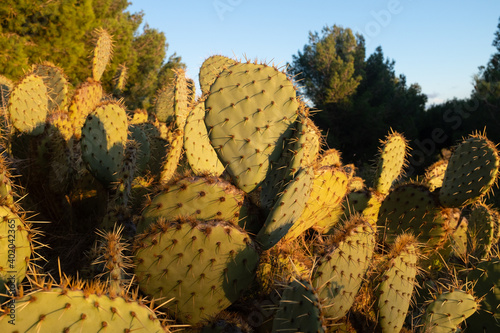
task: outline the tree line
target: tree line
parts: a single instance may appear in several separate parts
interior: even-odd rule
[[[473,89],[469,97],[462,99],[455,99],[426,108],[427,98],[418,84],[408,84],[406,78],[403,74],[396,75],[394,68],[395,62],[385,57],[381,46],[377,47],[374,53],[366,57],[365,41],[362,35],[354,34],[351,29],[337,26],[326,27],[319,33],[310,33],[308,43],[294,56],[290,65],[291,71],[302,88],[301,93],[312,106],[319,110],[314,116],[315,121],[326,136],[327,144],[342,151],[344,162],[352,163],[361,168],[368,166],[374,159],[380,139],[384,138],[391,129],[403,133],[413,149],[410,161],[409,176],[421,175],[426,167],[447,153],[443,149],[453,146],[458,140],[472,133],[486,129],[487,136],[494,142],[500,142],[500,22],[494,36],[493,45],[497,51],[485,66],[481,66],[475,76]]]

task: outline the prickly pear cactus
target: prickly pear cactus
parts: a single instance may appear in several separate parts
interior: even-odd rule
[[[100,81],[103,73],[111,58],[113,51],[113,43],[111,35],[107,31],[103,29],[98,29],[94,31],[95,41],[95,45],[94,52],[92,60],[92,69],[93,79],[96,81]]]
[[[137,227],[139,233],[145,231],[147,227],[161,218],[168,220],[175,220],[178,216],[188,217],[200,220],[207,220],[220,219],[237,224],[239,219],[239,213],[244,201],[244,193],[228,182],[222,179],[213,176],[197,177],[190,176],[174,181],[169,184],[157,195],[150,202],[143,211],[142,218]]]
[[[48,89],[49,98],[49,102],[48,106],[49,112],[53,112],[58,110],[62,110],[66,108],[68,101],[69,82],[64,73],[62,69],[49,62],[43,62],[45,63],[34,65],[33,68],[33,73],[41,77],[46,85]]]
[[[48,285],[41,289],[35,290],[23,296],[15,298],[15,318],[11,318],[8,314],[0,315],[0,331],[5,332],[74,332],[101,332],[105,331],[128,332],[168,332],[167,328],[163,326],[153,311],[146,305],[139,301],[120,297],[110,297],[103,292],[102,287],[96,286],[83,287],[77,286],[52,287]]]
[[[281,332],[285,331],[296,332],[325,332],[326,328],[323,316],[321,303],[317,293],[312,286],[307,280],[295,280],[286,286],[281,299],[278,310],[274,318],[272,332]]]
[[[400,134],[396,132],[391,132],[383,142],[379,152],[379,161],[378,161],[374,187],[378,193],[387,194],[393,183],[401,174],[406,163],[406,157],[408,148],[406,139]]]
[[[226,68],[236,63],[236,61],[230,58],[220,55],[213,55],[206,59],[202,64],[200,68],[199,75],[199,80],[202,94],[206,94],[210,91],[210,87],[222,71]]]
[[[9,79],[6,77],[2,75],[0,75],[0,108],[2,108],[7,107],[8,103],[8,98],[13,86],[13,82]]]
[[[26,276],[28,265],[33,254],[32,234],[28,225],[15,213],[9,208],[5,206],[0,206],[0,294],[11,294],[15,294],[18,286]],[[7,293],[5,288],[6,284],[11,291]]]
[[[104,93],[101,84],[98,82],[89,80],[79,86],[74,92],[68,110],[68,120],[72,125],[73,135],[78,141],[81,137],[81,130],[88,115],[99,105]]]
[[[141,290],[152,297],[173,300],[163,305],[166,309],[184,323],[195,324],[223,310],[238,299],[242,291],[247,289],[254,278],[259,256],[248,234],[240,228],[224,221],[212,221],[180,220],[173,222],[161,222],[151,227],[148,231],[138,238],[134,256],[136,265],[135,272]]]
[[[467,220],[468,222],[468,231],[471,254],[476,258],[482,259],[490,256],[494,246],[498,243],[498,231],[500,227],[497,214],[493,208],[483,203],[476,203],[471,209],[470,213]]]
[[[117,181],[117,174],[120,169],[127,140],[128,125],[126,112],[121,104],[114,102],[107,102],[102,104],[98,107],[88,116],[82,129],[81,147],[82,149],[82,157],[89,169],[95,177],[106,185],[111,183]]]
[[[457,146],[450,159],[444,177],[442,186],[439,192],[439,200],[442,205],[446,207],[459,207],[473,203],[488,193],[497,180],[500,162],[500,158],[495,145],[484,136],[479,134],[471,135]]]
[[[473,285],[474,292],[481,300],[479,310],[467,319],[467,331],[474,332],[498,332],[500,329],[500,258],[493,259],[480,262],[474,269],[469,272],[467,278]]]
[[[417,236],[420,242],[426,243],[428,249],[431,250],[443,245],[451,231],[446,219],[444,219],[441,213],[441,209],[436,205],[434,198],[427,185],[415,183],[409,183],[400,185],[393,188],[381,204],[378,224],[384,227],[384,241],[390,244],[394,241],[399,234],[406,232],[410,232]]]
[[[122,64],[118,66],[118,67],[114,77],[114,88],[117,92],[121,92],[125,89],[127,81],[128,75],[128,69],[125,64]]]
[[[260,185],[267,175],[271,161],[278,159],[281,154],[284,135],[296,118],[299,104],[294,85],[283,72],[269,66],[246,63],[233,65],[224,70],[210,87],[210,93],[205,102],[207,113],[205,119],[210,139],[218,155],[237,186],[246,192],[250,192]]]
[[[190,112],[187,118],[184,133],[184,146],[186,157],[191,168],[196,175],[199,175],[208,173],[215,176],[219,176],[224,172],[224,168],[208,138],[208,133],[204,122],[205,114],[204,103],[202,102],[196,105]]]
[[[8,111],[12,125],[20,132],[32,135],[38,135],[44,132],[46,118],[48,113],[49,97],[46,86],[43,81],[42,77],[34,74],[29,74],[20,80],[13,88],[9,98],[9,102]]]
[[[294,179],[288,184],[275,203],[262,228],[257,235],[257,240],[261,245],[264,250],[269,249],[278,243],[287,233],[302,214],[311,192],[314,176],[313,168],[306,168],[298,171]]]
[[[312,286],[318,290],[319,297],[322,301],[324,315],[327,319],[336,320],[344,316],[350,309],[360,288],[373,256],[375,244],[375,233],[368,221],[358,216],[354,216],[331,239],[331,251],[321,258],[312,276]]]
[[[438,188],[442,187],[444,177],[448,164],[448,160],[439,160],[433,164],[426,170],[424,178],[424,182],[429,185],[430,190],[433,191]]]
[[[379,285],[377,290],[378,298],[377,302],[379,325],[383,332],[400,332],[404,323],[412,297],[413,291],[415,284],[415,277],[417,273],[418,249],[417,239],[414,236],[406,234],[401,234],[396,240],[383,265],[383,271],[379,278]]]
[[[318,160],[318,166],[340,166],[342,165],[341,158],[341,152],[333,148],[332,148],[323,152],[320,156]]]
[[[477,310],[478,306],[477,300],[471,294],[459,289],[457,289],[435,295],[435,299],[427,306],[423,320],[424,324],[421,332],[431,332],[435,333],[448,332],[456,332],[460,324]]]

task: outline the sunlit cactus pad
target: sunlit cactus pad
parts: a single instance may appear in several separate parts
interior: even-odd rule
[[[286,74],[271,66],[246,63],[233,65],[222,71],[210,88],[210,93],[205,102],[207,112],[205,120],[210,139],[217,153],[235,182],[244,192],[251,192],[263,181],[267,174],[270,162],[279,158],[282,150],[283,135],[296,119],[299,103],[296,97],[295,87]]]
[[[117,332],[136,332],[140,333],[161,332],[170,332],[162,324],[151,309],[138,301],[119,297],[113,298],[108,297],[101,290],[93,291],[91,287],[84,290],[77,288],[48,287],[43,289],[36,290],[24,296],[15,299],[15,316],[14,325],[8,322],[11,318],[7,315],[0,316],[0,332],[13,332],[85,332],[94,333],[110,331]]]
[[[211,176],[202,177],[193,176],[183,178],[172,182],[168,185],[157,195],[152,200],[145,209],[142,215],[142,219],[138,226],[138,232],[142,232],[149,226],[161,218],[165,220],[174,220],[180,216],[194,218],[200,220],[208,220],[217,219],[229,221],[237,225],[240,210],[243,205],[244,197],[244,193],[229,182],[219,178]]]
[[[157,223],[138,239],[135,252],[135,273],[142,291],[154,298],[174,299],[163,306],[184,323],[194,324],[218,313],[237,300],[243,290],[247,289],[254,278],[259,256],[248,234],[240,228],[230,223],[221,221],[206,221],[186,220],[182,221]]]
[[[451,157],[445,173],[442,186],[439,193],[439,200],[442,205],[446,207],[460,207],[472,203],[488,193],[497,180],[500,161],[499,155],[495,145],[485,137],[481,135],[472,135],[457,146]]]

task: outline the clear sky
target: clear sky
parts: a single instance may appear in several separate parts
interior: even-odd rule
[[[372,54],[377,46],[382,46],[385,57],[395,60],[396,75],[406,74],[408,84],[419,83],[424,93],[428,95],[430,104],[439,103],[448,99],[469,97],[472,87],[472,76],[478,72],[478,67],[486,64],[495,50],[492,44],[500,15],[500,0],[478,0],[474,1],[454,0],[310,0],[306,1],[292,0],[175,0],[131,0],[130,12],[144,11],[144,20],[149,26],[165,33],[169,45],[167,57],[176,51],[188,68],[187,75],[197,81],[199,67],[206,58],[214,54],[250,58],[284,65],[307,44],[309,31],[320,31],[325,26],[339,25],[364,35],[366,39],[367,57]]]

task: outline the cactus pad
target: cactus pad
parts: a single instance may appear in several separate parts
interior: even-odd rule
[[[48,113],[49,97],[46,86],[43,81],[42,77],[34,74],[30,74],[21,79],[14,87],[9,97],[9,103],[8,110],[11,122],[14,127],[21,132],[33,135],[38,135],[44,132],[46,118]]]
[[[10,324],[8,315],[0,316],[0,331],[5,332],[85,332],[94,333],[106,331],[147,333],[152,332],[168,332],[150,308],[140,302],[119,297],[111,298],[100,292],[93,292],[91,288],[80,290],[76,288],[53,288],[47,287],[15,299],[15,308],[16,317],[14,321],[14,325]]]
[[[127,140],[127,135],[128,129],[127,118],[125,109],[119,104],[115,102],[106,102],[98,107],[88,116],[82,129],[82,136],[81,143],[83,160],[87,163],[89,169],[96,178],[105,184],[109,184],[117,180],[117,173],[120,169]]]
[[[448,332],[455,332],[460,324],[468,317],[472,315],[477,310],[478,306],[477,302],[472,295],[464,291],[457,289],[451,291],[442,293],[435,296],[435,300],[428,305],[425,313],[424,320],[423,332],[431,332],[435,333]]]
[[[147,294],[156,298],[175,299],[163,305],[174,314],[183,322],[193,324],[218,313],[234,302],[253,280],[259,257],[248,234],[238,227],[230,223],[221,221],[190,221],[162,222],[156,224],[138,239],[135,254],[136,266],[135,271],[141,290]]]
[[[274,318],[272,332],[321,332],[325,332],[326,328],[321,310],[321,304],[317,293],[308,281],[304,280],[294,280],[286,287],[282,295],[278,310]]]
[[[204,120],[205,116],[204,103],[199,103],[191,110],[187,118],[184,134],[184,146],[187,159],[190,166],[194,173],[198,175],[208,173],[215,176],[220,176],[224,171],[224,167],[218,157],[213,147],[210,142]]]
[[[210,93],[205,102],[207,112],[205,120],[210,139],[217,153],[238,187],[248,193],[257,188],[267,175],[270,163],[278,159],[282,150],[283,135],[296,119],[299,105],[293,84],[286,75],[272,66],[249,64],[236,64],[224,70],[210,87]]]
[[[439,194],[439,200],[442,205],[446,207],[460,207],[474,202],[488,193],[497,180],[500,158],[495,145],[485,137],[481,135],[472,135],[458,145],[450,158]]]
[[[218,55],[213,55],[206,59],[202,64],[200,68],[199,77],[200,86],[203,94],[210,92],[210,87],[222,71],[226,68],[236,63],[236,61],[230,58],[224,56]]]
[[[264,225],[257,235],[257,240],[262,246],[264,250],[271,248],[282,239],[301,215],[310,196],[312,188],[314,174],[311,168],[299,170],[295,177],[286,187],[278,198],[266,220]]]
[[[331,240],[331,251],[321,258],[316,269],[313,273],[313,285],[318,291],[323,307],[323,312],[326,318],[334,320],[338,319],[344,316],[351,307],[360,288],[374,252],[375,242],[375,236],[374,231],[368,221],[358,216],[354,216],[344,225],[343,229],[338,230]]]

